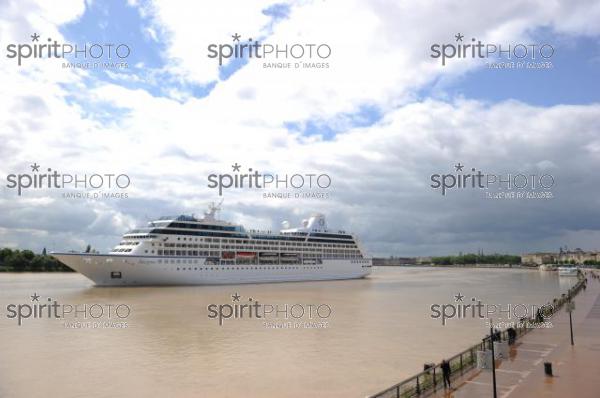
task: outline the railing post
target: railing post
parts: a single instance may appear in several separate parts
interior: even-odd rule
[[[461,353],[460,356],[460,361],[461,377],[463,374],[463,353]]]
[[[416,379],[416,391],[417,395],[420,395],[420,391],[419,376],[417,376]]]
[[[436,390],[436,367],[434,364],[433,371],[433,387],[435,393]]]
[[[398,384],[396,387],[396,398],[400,398],[400,387]]]

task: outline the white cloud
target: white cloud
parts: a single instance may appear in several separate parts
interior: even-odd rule
[[[258,35],[269,18],[260,12],[273,1],[233,1],[229,0],[209,3],[180,1],[156,1],[146,7],[144,13],[153,16],[156,28],[161,34],[161,40],[167,41],[167,55],[173,64],[173,69],[184,75],[186,79],[207,83],[217,78],[218,74],[217,64],[206,62],[206,48],[213,40],[224,41],[230,41],[230,37],[237,32]]]
[[[362,104],[375,104],[387,110],[411,100],[415,90],[439,77],[463,72],[481,63],[465,61],[442,67],[428,56],[430,44],[453,42],[456,31],[491,42],[527,42],[534,29],[547,28],[570,34],[598,34],[598,4],[592,1],[570,2],[566,1],[543,5],[537,1],[511,1],[495,5],[492,10],[486,3],[474,2],[460,4],[453,1],[405,3],[394,1],[310,1],[293,4],[288,18],[276,24],[265,43],[327,43],[333,50],[328,70],[264,70],[261,62],[251,62],[226,81],[218,84],[205,107],[211,115],[220,114],[224,109],[233,110],[242,118],[254,115],[273,125],[286,121],[305,120],[311,118],[329,118],[341,112],[355,112]],[[268,3],[243,2],[238,4],[223,2],[217,7],[210,3],[199,3],[192,10],[187,7],[173,7],[171,2],[156,0],[152,9],[157,25],[169,33],[170,45],[168,52],[173,60],[172,72],[202,82],[219,79],[215,60],[207,58],[207,43],[230,43],[230,34],[237,32],[246,37],[257,37],[269,20],[260,13]],[[251,100],[245,99],[239,92],[254,92]]]

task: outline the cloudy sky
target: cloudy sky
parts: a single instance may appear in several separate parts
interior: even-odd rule
[[[232,164],[269,173],[327,173],[333,180],[326,199],[267,199],[257,190],[226,190],[222,217],[250,228],[277,229],[283,219],[295,224],[314,210],[327,214],[330,226],[356,232],[371,254],[408,256],[476,251],[517,253],[556,249],[560,246],[600,249],[600,4],[596,1],[504,1],[491,7],[484,2],[351,0],[186,2],[182,1],[0,1],[0,179],[0,246],[56,250],[83,249],[87,243],[104,252],[117,243],[122,232],[162,215],[202,213],[209,202],[221,199],[208,185],[208,174],[232,173]],[[491,174],[553,175],[552,199],[486,199],[482,190],[454,190],[445,195],[430,187],[432,174],[454,173],[457,163]],[[232,44],[234,34],[271,44],[324,43],[332,49],[327,68],[265,69],[262,59],[240,59],[220,65],[207,54],[209,44]],[[25,189],[20,197],[9,185],[9,174],[32,173],[31,164],[69,174],[124,173],[131,177],[126,199],[66,199],[59,189]],[[456,34],[503,46],[546,43],[553,47],[552,69],[489,69],[485,63],[504,59],[449,59],[445,65],[430,56],[432,44],[457,44]],[[125,43],[131,49],[126,68],[63,68],[64,58],[24,59],[21,66],[9,56],[8,45],[32,44],[34,34],[66,44]]]

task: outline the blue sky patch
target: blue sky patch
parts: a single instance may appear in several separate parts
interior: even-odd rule
[[[373,125],[379,121],[383,116],[382,112],[378,107],[371,105],[363,105],[355,112],[338,114],[334,117],[327,120],[311,120],[304,122],[285,122],[284,127],[290,131],[294,132],[298,132],[305,136],[320,136],[325,140],[333,140],[337,134],[346,132],[354,128],[368,127]]]
[[[100,82],[112,83],[130,89],[142,89],[157,97],[168,97],[182,102],[191,97],[201,98],[208,96],[216,84],[216,81],[203,85],[192,82],[185,82],[178,76],[172,75],[165,70],[167,59],[163,56],[168,48],[160,37],[161,32],[152,30],[151,20],[141,15],[138,8],[121,1],[110,0],[103,2],[92,2],[87,4],[84,14],[76,21],[63,25],[60,30],[68,42],[78,46],[97,44],[103,45],[110,44],[116,45],[125,44],[132,50],[130,54],[124,61],[128,63],[128,68],[99,68],[87,69],[89,76],[83,79],[87,87],[94,87]],[[70,56],[69,62],[84,61]],[[71,101],[80,101],[79,96],[74,95]],[[89,106],[83,101],[79,103],[84,109]],[[90,110],[90,115],[99,115],[97,111]],[[113,61],[122,61],[117,57]],[[100,61],[107,61],[103,57]]]
[[[600,66],[600,43],[597,38],[552,35],[547,31],[542,31],[541,36],[536,38],[540,42],[553,44],[555,51],[550,60],[553,66],[549,69],[489,69],[484,66],[458,77],[447,79],[443,76],[431,85],[421,90],[419,97],[463,97],[491,102],[499,102],[512,99],[538,106],[551,106],[559,104],[585,104],[600,102],[600,81],[598,73]]]
[[[271,16],[274,20],[288,18],[290,11],[290,4],[279,3],[270,6],[262,11],[263,15]]]

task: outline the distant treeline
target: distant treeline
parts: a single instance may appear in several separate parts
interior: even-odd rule
[[[452,256],[432,257],[432,263],[438,265],[470,264],[521,264],[521,257],[516,255],[498,254],[490,254],[486,255],[482,254],[463,254],[465,255]]]
[[[586,260],[582,263],[585,265],[596,266],[596,267],[600,266],[600,261],[594,260]]]
[[[4,248],[0,250],[0,272],[72,272],[74,271],[63,264],[53,257],[47,255],[45,248],[41,254],[36,254],[29,250],[15,250],[8,248]]]

